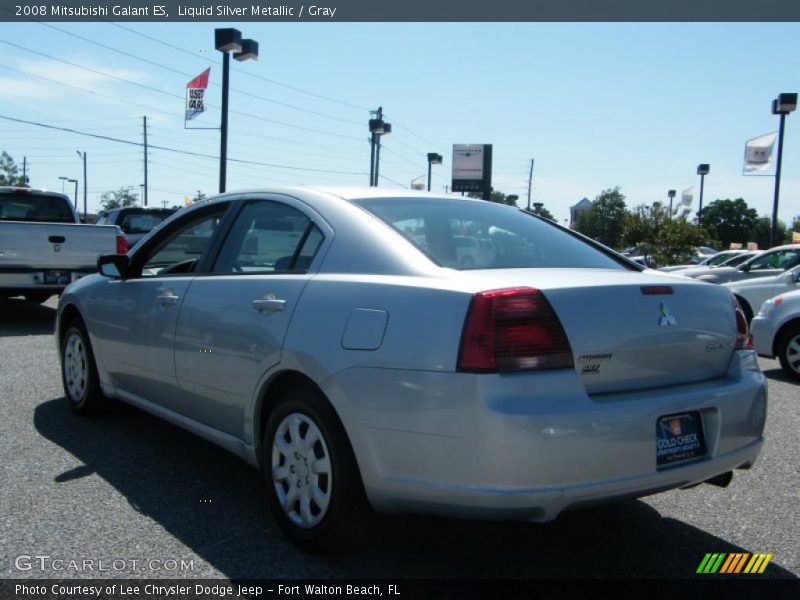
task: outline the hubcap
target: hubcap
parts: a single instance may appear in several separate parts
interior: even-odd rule
[[[789,340],[786,350],[786,359],[791,369],[797,373],[800,373],[800,335],[798,335]]]
[[[86,350],[82,336],[75,332],[71,332],[65,343],[64,350],[64,373],[67,391],[70,400],[75,403],[79,403],[83,400],[87,386],[87,357]]]
[[[313,527],[322,521],[329,507],[332,488],[332,472],[329,452],[321,431],[309,417],[300,413],[292,413],[282,420],[276,431],[272,448],[272,476],[275,491],[284,512],[295,525],[307,529]]]

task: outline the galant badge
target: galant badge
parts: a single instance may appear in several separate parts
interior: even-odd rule
[[[662,301],[660,307],[660,311],[659,326],[676,326],[677,322],[675,318],[670,311],[667,305]]]

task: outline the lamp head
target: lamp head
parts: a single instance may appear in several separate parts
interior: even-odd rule
[[[242,52],[242,42],[241,33],[238,29],[232,28],[219,28],[215,30],[215,48],[219,51],[225,53],[231,52],[236,53]]]
[[[241,42],[241,51],[234,53],[233,58],[239,61],[254,60],[258,60],[258,52],[259,46],[257,41],[250,39],[243,39]]]
[[[699,164],[697,168],[697,174],[700,175],[706,175],[709,173],[710,169],[710,165],[708,164]]]

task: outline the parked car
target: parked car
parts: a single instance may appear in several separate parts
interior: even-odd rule
[[[782,294],[763,303],[759,312],[752,322],[752,332],[755,348],[759,355],[771,358],[777,357],[784,372],[793,379],[800,380],[800,290]]]
[[[158,208],[124,207],[109,210],[100,214],[96,222],[97,225],[115,225],[119,226],[127,238],[130,248],[134,245],[155,227],[174,213],[175,209]]]
[[[665,272],[672,272],[690,268],[705,267],[719,266],[738,256],[748,255],[748,251],[744,250],[725,250],[707,257],[697,263],[662,267],[658,270]],[[732,267],[737,265],[728,265]]]
[[[563,510],[707,482],[727,486],[733,470],[752,466],[761,448],[766,406],[766,382],[748,342],[746,319],[726,288],[641,270],[618,254],[567,229],[508,206],[476,200],[373,188],[340,190],[303,187],[226,194],[180,212],[126,254],[100,257],[100,273],[71,284],[59,302],[56,329],[66,400],[76,412],[101,410],[107,397],[123,400],[211,440],[262,470],[271,507],[284,531],[298,544],[329,547],[358,530],[359,508],[467,517],[551,521]],[[491,241],[495,250],[468,269],[461,264],[455,238],[465,233]]]
[[[21,295],[29,302],[41,303],[62,291],[66,285],[80,277],[97,270],[97,259],[102,254],[127,251],[127,242],[117,226],[98,227],[80,224],[80,219],[68,197],[62,194],[24,187],[0,187],[0,299]]]
[[[701,272],[693,271],[685,271],[677,273],[683,276],[690,277],[713,283],[722,283],[739,280],[778,275],[791,268],[800,264],[800,245],[791,245],[779,246],[763,252],[735,267],[718,267],[712,270]]]
[[[715,265],[695,266],[672,271],[668,271],[669,273],[686,277],[698,278],[703,275],[714,273],[717,269],[725,267],[737,267],[745,262],[758,255],[763,253],[763,251],[744,251],[740,254],[737,254],[729,258],[720,264]]]
[[[779,275],[739,281],[723,284],[733,292],[744,312],[749,323],[761,306],[768,299],[784,293],[800,289],[800,265]]]

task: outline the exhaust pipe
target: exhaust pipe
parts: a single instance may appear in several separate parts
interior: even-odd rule
[[[733,476],[732,470],[728,472],[718,475],[705,481],[704,483],[710,484],[718,487],[725,488],[731,483]]]

